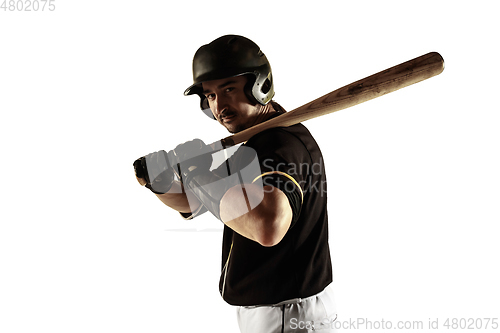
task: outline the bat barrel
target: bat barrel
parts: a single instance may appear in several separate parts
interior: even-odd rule
[[[427,79],[439,74],[444,70],[444,59],[438,52],[431,52],[395,66],[357,81],[331,92],[298,108],[216,142],[209,145],[215,150],[220,150],[246,141],[256,134],[267,129],[275,127],[286,127],[311,119],[337,111],[345,109],[392,92]]]

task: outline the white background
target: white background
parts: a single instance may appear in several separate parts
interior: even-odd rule
[[[224,34],[241,34],[256,41],[272,64],[277,100],[289,111],[339,87],[431,51],[440,52],[447,65],[442,75],[358,106],[306,122],[323,151],[329,183],[330,242],[334,271],[334,286],[340,322],[365,318],[371,321],[422,321],[427,326],[429,318],[442,324],[448,318],[491,318],[500,316],[499,231],[499,163],[498,68],[498,8],[495,1],[343,1],[271,2],[255,1],[69,1],[55,0],[56,11],[30,12],[0,11],[1,210],[0,241],[0,332],[65,332],[237,332],[235,310],[221,299],[217,289],[220,270],[222,226],[208,215],[187,223],[135,181],[132,164],[137,157],[196,138],[211,142],[229,135],[222,127],[201,114],[198,97],[183,97],[183,90],[191,84],[191,59],[198,47]]]

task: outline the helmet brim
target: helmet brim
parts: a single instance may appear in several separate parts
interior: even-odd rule
[[[202,84],[211,81],[223,79],[228,78],[236,77],[244,75],[252,74],[252,75],[256,76],[256,72],[237,72],[236,74],[234,73],[231,74],[227,73],[219,73],[219,75],[214,75],[210,73],[208,74],[206,78],[204,77],[200,77],[198,81],[190,86],[184,91],[184,95],[187,96],[195,94],[199,95],[204,93],[203,92]]]

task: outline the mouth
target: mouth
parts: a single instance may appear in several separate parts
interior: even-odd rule
[[[219,117],[221,123],[230,123],[236,116],[236,114],[232,113],[230,114],[225,114]]]

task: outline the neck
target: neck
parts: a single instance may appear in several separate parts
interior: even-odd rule
[[[268,120],[274,115],[278,113],[273,107],[270,102],[266,105],[262,105],[258,104],[256,106],[256,113],[249,121],[234,128],[230,129],[226,127],[229,131],[229,132],[234,134],[249,128],[257,125]]]
[[[271,103],[267,103],[269,104],[262,106],[263,105],[259,105],[260,109],[259,111],[259,115],[256,118],[255,124],[254,125],[261,123],[268,120],[272,116],[276,114],[277,112],[273,107]]]

